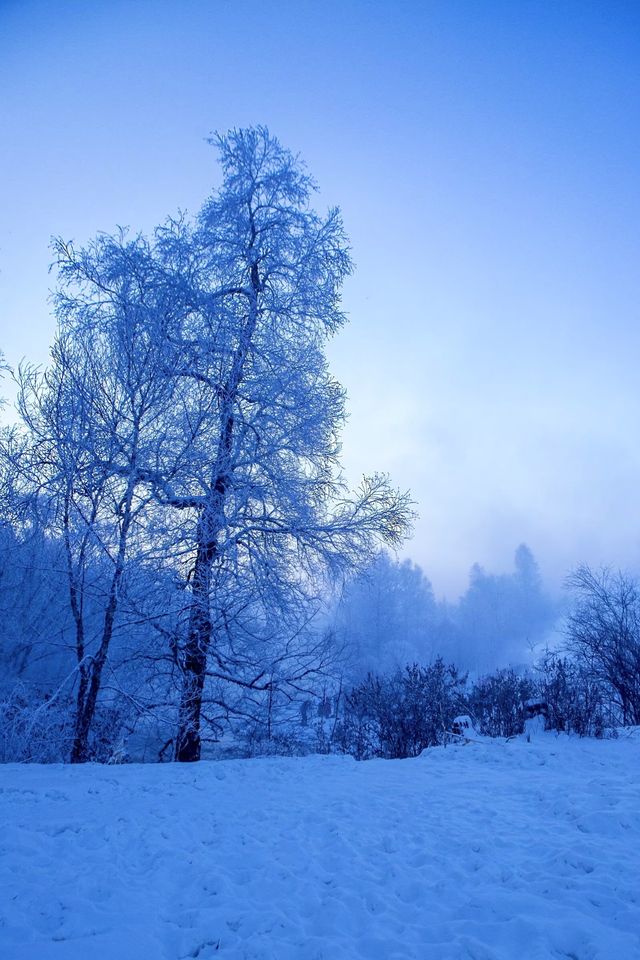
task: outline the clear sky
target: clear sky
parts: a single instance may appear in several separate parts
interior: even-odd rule
[[[351,418],[344,436],[344,460],[350,477],[376,469],[389,471],[397,485],[412,490],[421,517],[406,553],[422,565],[438,593],[456,597],[474,560],[496,571],[509,568],[518,542],[527,541],[552,584],[579,560],[640,568],[640,3],[620,0],[369,0],[128,0],[0,0],[0,345],[9,361],[45,361],[54,326],[47,300],[50,235],[82,241],[117,224],[147,230],[179,208],[195,211],[218,179],[214,153],[203,140],[212,131],[261,122],[304,159],[321,187],[319,205],[341,205],[357,268],[344,292],[351,323],[329,346],[333,370],[349,390]]]

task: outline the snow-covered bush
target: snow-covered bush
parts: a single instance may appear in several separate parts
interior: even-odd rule
[[[20,762],[55,763],[68,761],[74,740],[74,704],[70,696],[52,696],[41,693],[25,683],[18,681],[0,702],[0,762]],[[124,743],[122,718],[117,708],[102,706],[99,711],[89,746],[91,760],[105,763],[122,762],[127,759]]]
[[[269,736],[263,727],[252,727],[247,729],[244,735],[236,739],[234,747],[226,747],[222,755],[228,757],[239,757],[248,758],[274,756],[303,756],[317,752],[311,739],[305,739],[297,735],[297,731],[283,731],[274,733]]]
[[[0,703],[0,762],[38,762],[42,763],[65,762],[68,758],[73,737],[73,714],[68,698],[51,699],[38,693],[25,683],[17,682]]]

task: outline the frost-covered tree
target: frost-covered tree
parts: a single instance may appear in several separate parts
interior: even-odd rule
[[[66,660],[63,638],[69,627],[69,619],[62,544],[50,539],[41,525],[23,523],[20,533],[7,519],[5,513],[0,525],[0,692],[4,693],[18,681],[37,684],[42,690],[50,689],[65,668]]]
[[[91,758],[89,739],[125,588],[132,592],[131,574],[126,585],[129,557],[149,553],[151,492],[144,478],[149,469],[156,469],[168,444],[172,422],[172,381],[167,377],[166,324],[161,286],[157,283],[146,245],[140,239],[128,242],[122,233],[117,239],[103,236],[80,252],[62,242],[56,243],[60,281],[56,304],[58,328],[49,366],[44,372],[28,367],[20,371],[18,405],[24,430],[14,445],[5,448],[22,490],[45,515],[43,521],[63,549],[77,669],[75,732],[71,760],[79,763]]]
[[[310,207],[314,184],[299,161],[262,127],[215,137],[222,165],[222,183],[192,222],[183,216],[167,221],[151,238],[103,235],[83,249],[58,241],[56,248],[61,283],[57,300],[58,332],[47,371],[24,370],[20,402],[24,430],[3,448],[32,502],[45,506],[50,533],[63,544],[75,641],[78,684],[74,761],[88,759],[90,732],[124,602],[131,611],[136,577],[159,583],[163,573],[180,586],[182,602],[171,627],[156,625],[179,680],[175,758],[186,762],[200,758],[202,721],[250,711],[253,703],[303,689],[314,667],[326,667],[327,645],[313,625],[327,578],[339,577],[364,564],[380,543],[398,544],[406,534],[411,516],[410,502],[378,474],[364,479],[354,495],[345,488],[340,465],[340,432],[345,416],[344,391],[328,372],[324,344],[344,322],[339,291],[352,266],[338,210],[320,216]]]
[[[183,679],[175,757],[192,761],[200,757],[200,718],[208,664],[223,649],[225,637],[213,627],[211,597],[222,608],[214,586],[223,570],[227,579],[250,581],[265,613],[301,607],[323,574],[341,574],[364,561],[379,538],[394,545],[404,538],[410,516],[408,499],[395,493],[381,476],[366,477],[355,497],[349,496],[340,477],[339,436],[344,419],[344,392],[328,371],[323,344],[346,320],[340,306],[341,283],[352,268],[341,218],[336,208],[321,218],[310,206],[314,185],[301,163],[262,127],[216,137],[223,173],[222,187],[206,202],[194,225],[173,221],[158,236],[158,248],[177,306],[172,340],[178,345],[180,361],[173,370],[182,404],[194,421],[190,460],[169,485],[158,477],[157,490],[167,505],[182,513],[182,548],[192,557],[187,634],[181,652]],[[224,677],[227,662],[216,664]]]

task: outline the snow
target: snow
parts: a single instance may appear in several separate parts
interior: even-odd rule
[[[597,741],[545,736],[431,749],[415,760],[357,762],[339,756],[151,766],[6,766],[0,770],[0,957],[7,960],[162,960],[222,958],[268,960],[392,960],[635,960],[640,957],[640,739]]]

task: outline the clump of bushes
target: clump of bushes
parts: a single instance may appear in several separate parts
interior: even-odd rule
[[[453,664],[446,664],[440,658],[428,666],[414,664],[387,676],[370,674],[346,695],[343,702],[341,721],[337,724],[335,738],[338,748],[360,760],[376,757],[391,759],[417,756],[424,749],[441,743],[454,718],[464,708],[466,676],[460,674]]]
[[[445,744],[455,716],[468,713],[476,728],[483,736],[508,738],[522,734],[529,704],[534,700],[544,704],[547,729],[584,736],[602,736],[615,727],[616,714],[603,688],[580,662],[554,654],[547,654],[533,673],[519,673],[512,669],[502,669],[468,684],[466,676],[460,673],[454,664],[447,664],[440,658],[428,666],[412,665],[388,675],[369,674],[342,697],[329,748],[352,754],[358,760],[374,758],[398,759],[418,756],[425,748]]]

